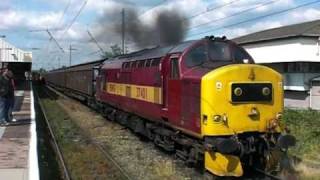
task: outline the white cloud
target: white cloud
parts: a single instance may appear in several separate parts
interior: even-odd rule
[[[25,11],[7,10],[5,11],[0,11],[0,29],[20,28],[35,29],[40,29],[47,28],[58,23],[61,13],[51,12],[42,13],[44,12]]]

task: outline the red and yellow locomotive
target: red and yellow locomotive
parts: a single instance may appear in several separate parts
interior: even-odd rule
[[[255,167],[263,169],[267,167],[267,160],[274,149],[286,148],[293,143],[290,135],[281,135],[281,120],[283,108],[283,87],[281,75],[275,71],[264,66],[254,64],[253,60],[245,50],[226,38],[207,37],[200,40],[187,41],[176,45],[143,50],[104,61],[99,68],[93,68],[94,93],[92,97],[87,97],[91,105],[98,109],[110,119],[118,122],[153,141],[159,146],[168,151],[174,151],[177,156],[193,164],[202,164],[208,172],[221,176],[242,176],[244,167]]]

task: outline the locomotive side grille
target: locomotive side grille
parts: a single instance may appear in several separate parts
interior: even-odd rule
[[[272,84],[270,83],[233,83],[231,86],[231,98],[232,102],[268,102],[272,101]]]

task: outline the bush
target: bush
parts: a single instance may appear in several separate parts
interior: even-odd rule
[[[286,109],[284,113],[284,122],[286,126],[290,129],[292,135],[294,135],[297,139],[297,145],[290,150],[290,154],[298,156],[302,158],[306,158],[310,159],[319,158],[318,152],[320,151],[320,112],[313,110],[300,110]]]

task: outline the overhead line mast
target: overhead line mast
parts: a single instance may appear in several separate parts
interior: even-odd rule
[[[122,54],[125,54],[125,10],[123,7],[122,12]]]

